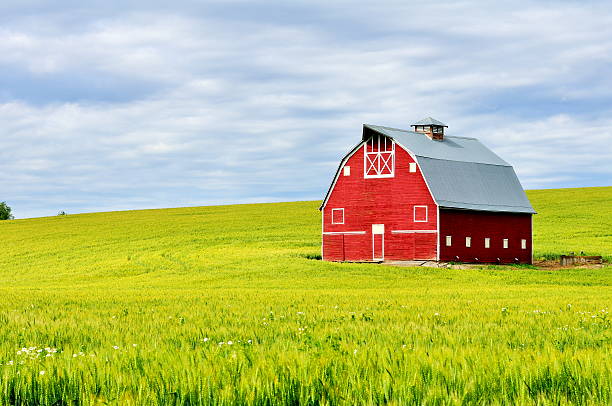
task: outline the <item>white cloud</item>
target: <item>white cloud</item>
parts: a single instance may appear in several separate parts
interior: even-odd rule
[[[341,156],[359,140],[362,122],[407,128],[411,122],[429,114],[448,123],[450,133],[479,137],[514,166],[527,187],[574,186],[610,181],[610,149],[601,148],[612,135],[609,98],[612,26],[609,6],[566,3],[553,8],[533,2],[489,7],[477,2],[454,2],[418,5],[392,1],[387,4],[347,8],[341,3],[298,3],[283,6],[292,13],[277,16],[272,4],[217,4],[201,9],[196,3],[169,11],[160,3],[144,3],[119,14],[102,5],[87,14],[80,8],[16,15],[0,31],[0,65],[22,81],[5,85],[0,100],[3,146],[0,200],[12,201],[17,216],[53,214],[59,210],[75,211],[321,198]],[[71,12],[87,17],[74,26],[64,24]],[[563,159],[570,150],[575,162],[569,167]]]

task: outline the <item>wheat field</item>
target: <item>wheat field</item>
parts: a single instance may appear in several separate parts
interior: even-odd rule
[[[0,222],[0,404],[15,405],[337,405],[482,405],[603,405],[612,403],[612,332],[609,312],[612,301],[612,266],[595,269],[538,270],[527,266],[489,267],[466,270],[391,267],[381,265],[328,263],[314,259],[320,253],[320,220],[317,201],[288,203],[185,208],[85,214]],[[538,215],[534,219],[535,256],[551,257],[573,251],[610,257],[612,252],[612,188],[528,191]]]

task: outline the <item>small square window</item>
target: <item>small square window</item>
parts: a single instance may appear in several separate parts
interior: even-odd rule
[[[471,237],[466,237],[465,241],[466,247],[471,247]]]
[[[413,211],[413,218],[414,222],[427,222],[428,220],[428,207],[426,206],[414,206]]]
[[[490,238],[485,238],[484,241],[484,247],[486,248],[490,248]]]
[[[503,239],[503,248],[506,249],[507,249],[509,245],[508,243],[508,239]]]
[[[345,166],[343,169],[343,175],[346,176],[350,176],[350,166]]]
[[[527,240],[525,239],[521,239],[521,247],[522,249],[526,249],[527,247]]]
[[[409,172],[414,173],[416,172],[416,163],[412,162],[410,163],[409,164]]]
[[[338,209],[332,209],[332,224],[344,224],[344,211],[343,207]]]
[[[452,236],[446,236],[446,246],[451,246],[452,244]]]

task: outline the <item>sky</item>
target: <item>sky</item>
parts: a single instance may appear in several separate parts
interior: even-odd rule
[[[439,1],[236,1],[66,1],[3,0],[0,6],[0,201],[7,201],[17,218],[116,210],[322,199],[341,158],[360,140],[363,123],[409,129],[412,123],[428,115],[448,124],[447,135],[476,137],[513,166],[525,189],[612,185],[612,3],[605,1]]]

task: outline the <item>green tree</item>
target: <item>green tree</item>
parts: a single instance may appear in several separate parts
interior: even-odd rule
[[[0,202],[0,220],[9,220],[14,218],[12,214],[12,209],[5,203],[7,202]]]

